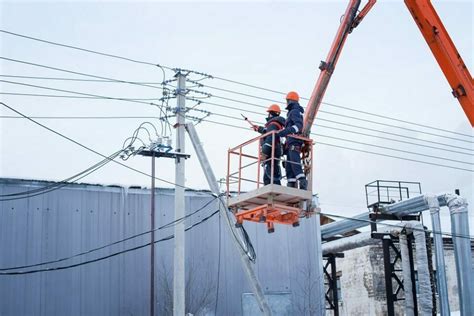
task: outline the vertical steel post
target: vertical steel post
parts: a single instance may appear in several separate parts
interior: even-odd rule
[[[152,162],[151,166],[152,170],[151,189],[151,241],[150,264],[150,316],[154,316],[155,300],[155,286],[154,282],[155,276],[155,247],[154,243],[155,237],[155,152],[153,151],[151,162]]]
[[[275,133],[272,133],[272,142],[271,159],[270,161],[271,165],[271,169],[270,184],[273,184],[274,182],[274,171],[275,165],[274,167],[275,159],[274,161],[275,155]],[[265,173],[265,168],[264,171]]]
[[[383,247],[384,262],[385,280],[386,293],[387,303],[387,316],[395,316],[394,307],[393,289],[392,282],[392,271],[390,251],[390,246],[391,240],[389,237],[385,237],[382,239]]]
[[[409,257],[410,275],[410,279],[413,299],[414,315],[417,316],[418,314],[418,306],[416,290],[416,283],[415,268],[414,264],[413,247],[413,234],[411,234],[407,236],[407,244]],[[404,282],[409,282],[409,280],[404,280]],[[407,291],[405,291],[405,296],[407,295]],[[431,258],[428,259],[431,260]]]
[[[334,316],[339,316],[339,300],[338,295],[337,280],[336,259],[334,254],[331,254],[328,259],[330,261],[331,271],[331,278],[330,282],[332,283],[332,289],[334,309]]]
[[[242,147],[240,147],[239,150],[239,160],[238,175],[239,179],[238,186],[238,194],[242,193],[241,192],[241,188],[242,170]]]
[[[181,316],[185,315],[185,230],[184,220],[175,224],[174,235],[174,263],[173,286],[173,316]],[[176,110],[177,124],[176,142],[175,151],[183,153],[185,150],[184,128],[185,120],[185,102],[186,76],[179,71],[176,73],[177,81],[177,106]],[[175,220],[185,216],[185,158],[176,157],[175,164]]]

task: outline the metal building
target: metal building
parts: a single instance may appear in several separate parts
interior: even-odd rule
[[[150,230],[150,190],[145,188],[109,186],[85,184],[71,184],[48,193],[26,198],[9,200],[5,196],[0,204],[0,269],[28,265],[65,258]],[[150,242],[150,234],[143,235],[87,254],[50,264],[0,272],[27,271],[53,267],[52,271],[18,275],[0,275],[0,315],[148,315],[150,298],[150,247],[145,245]],[[251,314],[256,306],[245,276],[226,227],[218,214],[186,232],[186,279],[187,311],[197,315],[236,315]],[[314,236],[312,219],[302,221],[300,227],[279,226],[272,235],[261,225],[249,223],[245,225],[257,253],[255,269],[275,313],[279,315],[301,315],[314,313],[315,286],[318,280],[314,268],[316,241],[305,236]],[[156,243],[156,278],[156,315],[171,314],[173,245],[171,239]],[[199,222],[217,209],[217,201],[206,191],[186,191],[186,214],[190,214],[210,202],[203,210],[186,219],[186,227]],[[156,227],[173,222],[174,189],[156,189]],[[56,184],[52,182],[14,179],[0,179],[0,191],[2,195],[30,190]],[[157,241],[173,234],[173,225],[158,231],[155,235]],[[60,270],[53,269],[83,263],[110,255],[107,259]],[[125,253],[116,253],[137,247]]]

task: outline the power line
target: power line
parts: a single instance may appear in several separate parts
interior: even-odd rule
[[[467,137],[474,138],[474,136],[467,134],[457,132],[427,125],[422,124],[394,118],[392,117],[386,116],[364,111],[327,102],[320,102],[326,105],[343,109],[360,113],[374,116],[379,117],[390,120],[418,126],[440,131],[442,131],[458,135]],[[283,95],[287,94],[284,92],[266,88],[229,79],[224,78],[216,76],[213,76],[213,79],[215,79],[248,87],[260,90],[278,94]],[[272,102],[282,102],[271,99],[263,99]],[[232,93],[232,90],[224,89],[220,89],[220,90]],[[213,89],[217,89],[219,88],[208,86],[210,85],[203,85]],[[309,101],[309,98],[305,97],[301,97],[301,99]],[[250,97],[254,97],[252,95],[246,94],[242,94]],[[318,112],[322,112],[321,110]]]
[[[48,193],[62,188],[76,182],[81,179],[85,177],[98,170],[117,157],[123,152],[123,150],[119,150],[105,159],[86,169],[81,172],[61,181],[57,183],[51,184],[37,189],[7,194],[0,195],[0,202],[7,201],[29,198]]]
[[[374,124],[381,125],[389,127],[401,129],[418,133],[454,140],[468,143],[473,144],[473,142],[468,140],[456,138],[448,136],[423,131],[399,126],[380,122],[347,115],[323,110],[319,110],[319,113],[323,113],[341,117],[353,119]],[[216,95],[213,94],[210,96],[220,99],[238,103],[243,104],[249,105],[261,108],[267,108],[258,104],[239,100],[231,98]]]
[[[438,231],[420,229],[414,228],[409,228],[415,231],[429,232],[435,234],[444,235],[453,237],[458,238],[463,238],[467,239],[474,240],[474,236],[465,235],[461,234],[456,234],[448,232]],[[340,215],[331,214],[325,213],[320,213],[321,215],[331,217],[339,218],[347,220],[351,220],[359,222],[365,222],[363,223],[373,224],[374,222],[368,219],[367,220],[348,217]],[[405,228],[405,225],[395,224],[391,224],[383,222],[377,222],[377,225],[383,225],[391,227],[401,228]]]
[[[153,116],[30,116],[30,118],[35,119],[49,119],[70,120],[68,119],[74,120],[91,119],[96,119],[100,120],[105,119],[156,119],[159,117]],[[9,119],[25,119],[24,117],[18,116],[0,116],[0,118]]]
[[[100,95],[86,93],[68,90],[54,88],[36,85],[4,80],[0,80],[0,82],[19,85],[24,86],[32,87],[42,89],[68,93],[80,95],[94,97],[101,99],[108,100],[115,100],[129,102],[137,103],[156,106],[161,108],[161,105],[151,102],[147,102],[129,99],[104,96]]]
[[[110,243],[75,254],[70,256],[48,261],[32,264],[20,266],[0,268],[0,271],[23,269],[50,264],[58,263],[95,252],[133,239],[137,238],[156,231],[170,227],[174,225],[178,222],[182,221],[196,214],[201,211],[205,208],[217,198],[215,196],[214,198],[196,210],[191,213],[173,221],[152,230],[150,230],[121,239],[114,242]]]
[[[28,39],[49,44],[62,47],[73,49],[81,51],[99,55],[127,61],[139,64],[148,65],[158,67],[160,67],[171,70],[173,69],[167,66],[149,62],[139,60],[121,56],[112,54],[104,53],[98,51],[86,49],[75,46],[63,44],[56,42],[45,40],[38,38],[20,34],[0,29],[0,32],[11,35]]]
[[[338,145],[323,142],[319,141],[314,141],[315,144],[325,145],[327,146],[339,148],[353,151],[365,153],[380,156],[397,159],[407,161],[420,163],[429,165],[442,167],[464,171],[473,172],[472,170],[446,165],[435,163],[419,160],[386,154],[359,149]],[[202,119],[204,121],[218,125],[230,127],[245,130],[250,132],[249,128],[245,128],[240,126],[219,122],[208,119]]]
[[[350,124],[345,122],[340,122],[326,119],[322,118],[316,118],[316,121],[323,121],[341,125],[353,127],[360,129],[363,129],[376,132],[399,137],[403,138],[410,139],[433,144],[437,144],[442,145],[448,147],[466,150],[469,151],[474,151],[474,149],[462,147],[444,143],[433,141],[421,139],[414,137],[404,135],[390,132],[381,130],[374,129],[367,127],[363,127],[355,125]],[[315,123],[313,126],[317,126],[319,125]]]
[[[102,100],[105,98],[101,96],[94,97],[92,96],[79,96],[63,95],[41,94],[21,93],[13,92],[0,92],[0,95],[24,96],[33,97],[40,97],[59,98],[80,99],[97,99]],[[118,98],[122,100],[141,101],[160,101],[160,99],[155,97],[156,98]]]
[[[314,126],[336,130],[341,131],[349,133],[378,138],[391,141],[402,143],[419,146],[427,148],[435,149],[453,153],[471,156],[474,156],[474,155],[470,153],[462,152],[444,148],[433,146],[428,145],[424,145],[412,142],[404,141],[392,138],[368,134],[360,132],[353,131],[339,128],[318,124]]]
[[[17,33],[1,29],[0,32],[11,35],[58,46],[77,50],[104,56],[128,61],[136,63],[160,67],[160,69],[177,70],[167,66],[121,56],[117,55],[99,52],[94,50],[86,49],[75,46],[63,44]],[[466,134],[421,124],[377,114],[348,107],[326,102],[322,102],[322,104],[368,115],[370,115],[404,123],[418,126],[459,135],[467,137],[474,138],[474,136]],[[266,88],[229,79],[217,76],[211,76],[207,75],[207,78],[211,78],[248,87],[281,95],[285,95],[284,92]],[[425,133],[435,136],[448,138],[450,137],[424,132]],[[318,112],[339,115],[337,114],[321,110]],[[230,92],[232,90],[223,89],[221,88],[222,91]],[[208,88],[218,89],[218,88],[207,85]],[[302,99],[309,100],[309,98],[302,97]],[[392,127],[400,128],[397,125]],[[248,97],[252,95],[244,94]],[[414,130],[420,132],[422,131]]]
[[[152,242],[147,242],[149,243],[144,244],[121,251],[117,252],[104,256],[95,259],[89,260],[74,264],[49,268],[45,268],[25,271],[20,271],[0,272],[0,275],[19,275],[32,274],[42,272],[55,271],[68,269],[93,263],[101,261],[126,253],[140,249],[150,246]],[[205,222],[217,214],[220,211],[218,210],[208,216],[204,218],[200,221],[186,228],[185,231],[188,231],[197,226]],[[170,235],[160,239],[153,242],[154,245],[155,244],[162,242],[173,239],[175,235]]]
[[[12,75],[0,75],[0,77],[16,78],[37,79],[51,80],[74,81],[97,82],[121,83],[123,81],[99,79],[82,79],[68,78],[46,77],[20,76]],[[277,100],[270,99],[226,89],[216,87],[199,83],[200,86],[206,87],[222,91],[255,98],[272,102],[281,102]],[[95,99],[98,97],[70,96],[36,94],[29,94],[0,92],[0,94],[10,95],[29,96],[54,97],[65,98],[88,98]],[[331,103],[321,102],[324,104],[332,106],[344,108],[350,110],[384,118],[389,118],[385,116],[356,110],[342,106],[330,104]],[[159,100],[156,98],[122,98],[141,101],[154,101]],[[133,84],[144,84],[148,85],[153,84],[161,84],[158,82],[138,82],[134,81]],[[332,121],[334,123],[341,124],[358,128],[371,129],[364,127],[362,127],[345,123],[337,122]],[[464,134],[441,129],[437,129],[444,131],[465,136],[471,136]],[[336,113],[321,111],[323,113],[327,113],[337,115]],[[424,146],[442,150],[442,148],[428,146]],[[332,122],[329,120],[323,119],[318,117],[317,119]],[[387,132],[378,130],[378,132],[385,133],[389,133]],[[257,104],[249,103],[251,105],[258,106]],[[239,109],[234,107],[228,107],[232,109]],[[428,127],[430,126],[419,125],[423,127]],[[374,136],[366,134],[368,136],[377,137],[379,136]],[[403,135],[397,135],[401,137],[406,137]],[[234,102],[238,100],[230,99]],[[317,125],[324,128],[326,126]],[[258,107],[265,108],[263,105]],[[451,146],[455,148],[459,146]],[[406,136],[409,138],[414,138],[412,137]],[[378,137],[384,139],[388,138]],[[256,112],[252,113],[261,114]],[[407,121],[399,120],[403,122]],[[388,134],[394,134],[393,132]],[[450,145],[442,144],[446,146]]]
[[[121,83],[123,82],[115,80],[99,79],[84,79],[74,78],[54,77],[34,76],[14,75],[10,75],[0,74],[0,77],[14,78],[27,79],[48,80],[57,81],[63,81],[84,82],[88,82],[111,83]],[[156,82],[136,81],[129,81],[136,84],[155,85],[162,85],[162,82]]]
[[[376,121],[359,118],[352,116],[341,114],[334,113],[326,111],[320,110],[319,112],[343,117],[357,120],[367,122],[373,124],[381,125],[405,130],[428,135],[433,136],[464,142],[471,144],[474,142],[470,141],[461,139],[442,135],[423,131],[418,130],[414,129],[410,129],[405,127],[400,127],[400,126],[383,123]]]
[[[422,142],[442,145],[448,147],[466,150],[469,151],[474,151],[474,149],[467,148],[439,142],[426,140],[399,134],[373,129],[367,127],[363,127],[346,123],[339,122],[325,119],[321,118],[316,118],[317,121],[324,121],[342,125],[349,126],[361,129],[364,129],[385,134],[397,136],[403,138],[416,140]],[[238,111],[255,114],[262,116],[266,116],[260,112],[249,110],[244,110],[241,108],[229,106],[207,101],[201,101],[201,103]],[[448,151],[448,150],[437,147],[430,146],[419,144],[415,145],[431,148]],[[324,126],[324,127],[333,129],[338,130],[338,128]],[[386,139],[386,138],[373,135],[372,137],[377,137],[382,139]],[[233,117],[233,119],[242,120],[240,117]],[[464,153],[455,151],[450,151],[455,153],[468,154]],[[313,126],[321,126],[315,123]],[[359,132],[349,131],[352,133],[357,133]],[[194,100],[193,98],[189,98],[187,99]],[[258,107],[266,108],[262,106]],[[214,113],[218,116],[219,114]]]
[[[311,135],[316,136],[329,138],[337,140],[346,141],[363,145],[384,149],[415,155],[422,156],[429,158],[442,160],[454,162],[464,164],[470,165],[474,165],[472,162],[469,162],[453,159],[431,155],[415,152],[399,149],[383,146],[372,144],[361,142],[353,140],[349,140],[333,136],[326,135],[315,133],[311,133]],[[210,112],[211,114],[222,117],[227,118],[234,119],[239,121],[243,120],[241,118],[229,115],[212,112]],[[474,171],[467,169],[460,169],[464,170],[474,172]]]
[[[353,133],[361,135],[383,139],[403,143],[416,145],[434,149],[457,153],[467,155],[471,154],[441,148],[432,146],[418,144],[384,137],[372,135],[364,133],[356,132],[318,124],[317,126],[320,127],[326,128]],[[0,92],[0,94],[7,94],[29,96],[55,97],[70,98],[80,98],[109,99],[112,97],[107,97],[99,96],[95,97],[85,96],[65,96],[53,95],[31,94],[9,93]],[[159,100],[154,98],[145,99],[133,98],[111,98],[113,99],[126,100],[130,101],[151,100]],[[61,117],[71,119],[86,118],[105,119],[110,117]],[[231,109],[239,110],[239,108],[220,105],[214,103],[204,102],[211,105],[219,106]],[[211,113],[220,116],[241,120],[237,118],[231,116],[215,113]],[[2,116],[2,118],[20,118],[22,117],[6,116]],[[73,91],[67,91],[70,93],[80,93]],[[261,115],[261,113],[250,111],[253,113]],[[36,117],[39,118],[54,118],[52,117]],[[48,87],[40,87],[42,88],[49,89]],[[458,162],[460,161],[453,160],[452,161]],[[126,116],[121,118],[127,118]],[[465,163],[464,161],[459,163]],[[428,156],[433,158],[433,156]],[[462,147],[460,148],[467,149]]]
[[[474,165],[472,162],[468,162],[459,160],[442,157],[415,152],[398,149],[372,144],[370,144],[353,140],[349,140],[342,138],[326,135],[314,133],[311,133],[311,135],[316,136],[329,138],[337,140],[345,141],[363,145],[371,146],[377,148],[385,149],[409,154],[422,156],[424,157],[442,160],[454,162],[464,164],[470,165]],[[474,172],[473,169],[469,171]]]
[[[107,156],[69,137],[59,132],[58,132],[43,124],[38,122],[13,108],[3,102],[0,103],[4,106],[19,115],[41,127],[75,144],[84,149],[102,157],[107,159]],[[113,162],[126,168],[133,171],[151,178],[151,175],[122,163],[112,159]],[[157,180],[169,184],[173,185],[177,185],[176,183],[157,177],[154,178]],[[182,186],[186,189],[192,189],[188,187]]]
[[[384,154],[371,152],[342,146],[330,144],[318,141],[317,143],[331,146],[350,150],[363,152],[393,158],[416,162],[432,165],[455,169],[460,170],[472,172],[472,170],[434,163],[412,159],[395,156]],[[19,112],[2,102],[0,104],[2,104],[11,110],[40,126],[49,130],[54,133],[71,141],[82,147],[99,155],[106,158],[104,155],[65,136],[53,130],[38,122]],[[119,164],[137,172],[145,175],[151,178],[151,175],[145,173],[137,169],[128,166],[119,162],[113,161]],[[155,178],[159,180],[171,184],[175,184],[163,179]],[[219,123],[204,119],[202,120],[223,125],[227,124]],[[231,124],[227,126],[232,126]]]
[[[443,150],[444,151],[461,154],[472,156],[472,154],[442,148],[433,146],[419,144],[380,136],[372,135],[364,133],[348,130],[346,130],[334,127],[321,125],[322,124],[314,124],[314,126],[320,127],[352,133],[377,138],[403,143],[415,145],[433,149]],[[265,115],[256,111],[243,110],[240,108],[222,105],[206,101],[202,101],[202,103],[225,108],[229,109],[238,110],[242,112],[251,113],[263,116]],[[236,117],[213,112],[210,113],[212,114],[241,121],[242,120],[240,117]],[[443,143],[428,141],[427,142],[439,144],[446,146],[451,146]],[[468,150],[474,151],[474,150],[462,147],[452,146],[453,147]],[[402,137],[406,136],[392,133],[387,133],[397,136]],[[421,139],[413,138],[407,136],[406,138],[414,139],[422,141]],[[328,120],[326,121],[342,124],[344,123],[341,123]],[[363,128],[357,126],[349,125],[354,127]],[[384,131],[372,130],[375,131],[382,132]],[[324,120],[323,118],[318,120]]]
[[[139,86],[147,87],[155,89],[159,89],[162,90],[163,88],[158,86],[150,85],[136,82],[117,79],[100,76],[78,72],[50,66],[38,64],[30,62],[4,57],[0,56],[0,59],[6,60],[7,61],[19,63],[37,67],[44,68],[57,71],[69,73],[82,76],[113,81],[113,82],[129,84]]]

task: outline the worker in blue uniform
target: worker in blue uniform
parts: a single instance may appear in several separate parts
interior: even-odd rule
[[[301,160],[301,152],[303,144],[303,140],[292,137],[292,135],[300,135],[303,128],[303,117],[304,109],[300,106],[298,93],[291,91],[286,95],[287,107],[287,118],[285,122],[285,128],[278,133],[278,136],[282,137],[286,137],[286,140],[284,148],[284,153],[286,154],[285,171],[286,169],[287,183],[288,187],[298,188],[297,181],[299,184],[299,189],[307,190],[308,184],[306,177],[303,171]]]
[[[283,153],[280,137],[276,134],[271,134],[261,139],[261,151],[262,161],[264,161],[264,185],[271,184],[271,174],[272,162],[273,164],[273,184],[281,185],[281,177],[282,179],[280,164],[281,157]],[[262,134],[264,134],[273,131],[278,131],[283,129],[285,124],[285,119],[280,116],[281,110],[277,104],[272,104],[267,108],[268,115],[266,119],[267,121],[265,126],[255,126],[254,130]],[[272,151],[273,143],[275,146],[273,159],[267,159],[272,157]]]

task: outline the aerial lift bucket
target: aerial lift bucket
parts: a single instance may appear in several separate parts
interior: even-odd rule
[[[308,190],[303,190],[291,187],[275,184],[274,170],[283,162],[287,164],[292,163],[279,157],[275,157],[275,148],[280,145],[276,141],[276,132],[273,131],[254,138],[246,142],[228,150],[228,170],[226,179],[228,208],[233,212],[237,221],[236,225],[240,225],[245,221],[265,223],[269,232],[274,232],[274,224],[283,224],[295,226],[299,226],[300,218],[311,216],[313,143],[311,139],[298,136],[287,136],[304,140],[301,152],[301,161],[304,172],[308,180]],[[272,150],[270,157],[265,157],[260,150],[262,142],[269,135],[272,139]],[[263,185],[262,177],[265,164],[269,164],[271,172],[268,176],[271,184]]]

